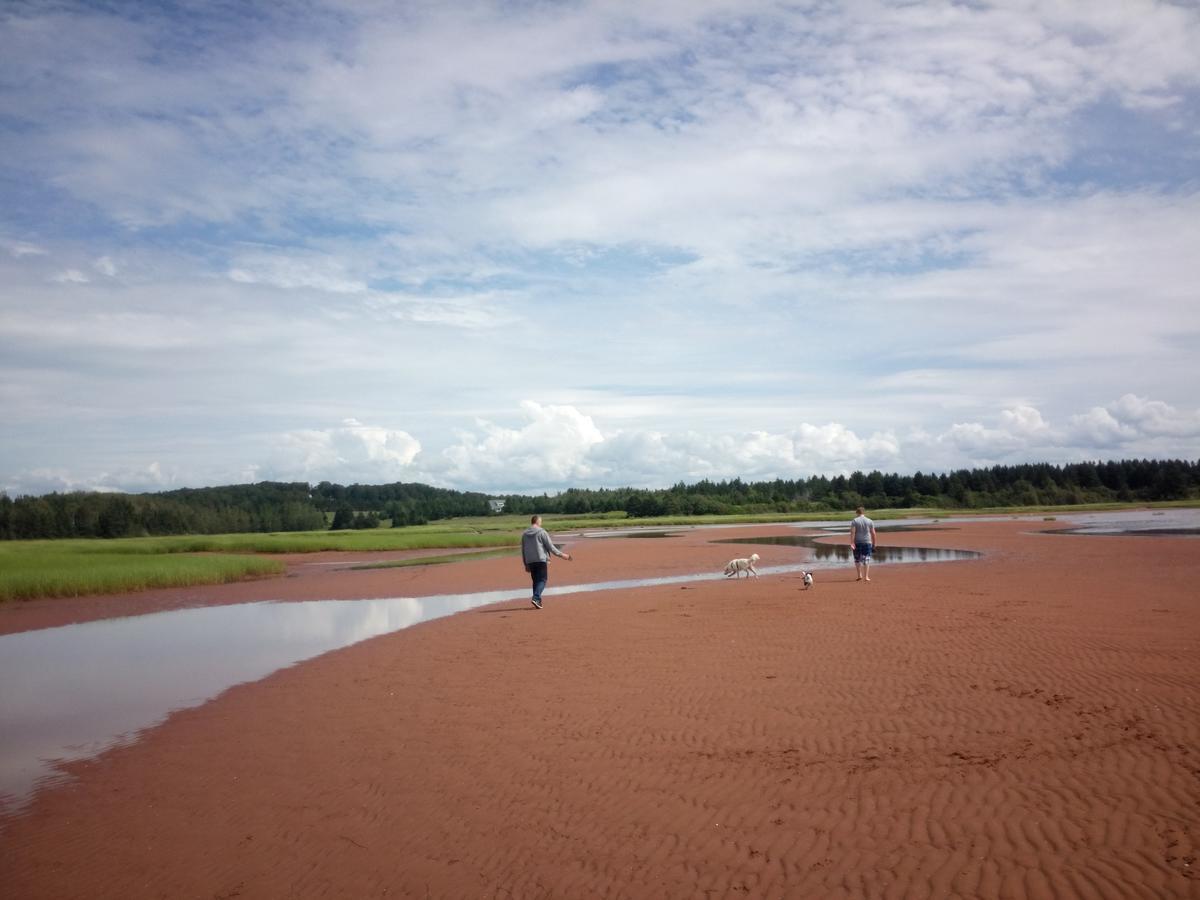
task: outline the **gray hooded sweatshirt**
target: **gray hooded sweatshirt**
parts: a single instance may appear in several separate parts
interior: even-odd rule
[[[531,526],[522,534],[522,548],[523,560],[526,566],[532,563],[549,561],[549,553],[560,557],[564,556],[563,552],[553,544],[547,531],[540,526]]]

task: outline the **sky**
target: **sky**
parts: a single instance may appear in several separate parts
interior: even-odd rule
[[[147,491],[260,481],[413,482],[491,493],[551,493],[571,487],[664,487],[680,481],[791,478],[873,471],[908,473],[1033,462],[1200,456],[1200,6],[1193,2],[770,0],[436,0],[215,0],[211,2],[8,0],[0,11],[0,489],[11,496],[73,490]]]

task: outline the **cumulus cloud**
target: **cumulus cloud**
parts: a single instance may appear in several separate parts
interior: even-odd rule
[[[1071,416],[1069,420],[1069,441],[1076,445],[1110,449],[1131,441],[1138,436],[1138,430],[1119,421],[1106,409],[1101,407],[1095,407],[1085,413]]]
[[[1040,441],[1051,440],[1051,430],[1037,409],[1027,406],[1020,406],[1000,412],[998,427],[990,428],[978,422],[956,423],[937,439],[952,445],[969,458],[988,459],[1003,458],[1017,451],[1036,447]]]
[[[1112,448],[1129,444],[1139,439],[1164,437],[1200,440],[1200,410],[1185,413],[1161,401],[1153,401],[1128,393],[1106,407],[1094,407],[1084,413],[1070,416],[1067,436],[1074,445]]]
[[[820,472],[852,471],[857,468],[883,466],[895,461],[898,445],[893,435],[880,432],[863,439],[842,425],[833,423],[819,426],[803,424],[788,432],[703,433],[694,431],[676,433],[630,430],[619,431],[589,449],[587,458],[598,472],[605,474],[605,485],[662,486],[679,480],[722,479],[737,477],[746,479],[797,478]]]
[[[446,466],[441,470],[442,478],[449,483],[460,483],[477,487],[485,485],[506,485],[521,489],[537,489],[537,485],[561,485],[594,483],[596,472],[587,460],[588,450],[605,439],[590,417],[571,406],[544,405],[534,401],[524,401],[520,410],[527,423],[520,427],[507,428],[485,420],[477,421],[477,432],[461,431],[457,444],[442,451]]]
[[[1135,427],[1143,433],[1151,435],[1166,435],[1182,437],[1200,437],[1200,410],[1189,412],[1181,411],[1164,402],[1151,400],[1131,394],[1126,394],[1109,406],[1109,410],[1114,417]]]
[[[545,407],[528,401],[522,408],[529,422],[524,428],[505,429],[486,422],[477,423],[481,433],[462,432],[459,443],[443,453],[452,464],[439,473],[449,483],[467,484],[483,490],[551,491],[573,486],[665,486],[678,480],[803,478],[815,474],[848,474],[854,470],[937,471],[1018,462],[1033,458],[1060,461],[1097,458],[1115,447],[1130,447],[1164,433],[1190,438],[1200,434],[1200,413],[1181,413],[1163,404],[1128,396],[1112,404],[1127,418],[1124,424],[1103,408],[1071,417],[1064,427],[1055,427],[1033,406],[1020,405],[999,411],[992,424],[965,422],[952,424],[937,434],[916,430],[903,437],[883,430],[863,437],[841,423],[802,424],[786,432],[705,433],[626,429],[604,434],[591,417],[570,406]],[[1128,422],[1139,415],[1145,425],[1139,428]]]
[[[1036,460],[1059,462],[1148,455],[1142,451],[1150,445],[1167,455],[1188,458],[1200,436],[1200,410],[1184,413],[1158,401],[1127,395],[1107,406],[1068,416],[1061,428],[1045,420],[1037,409],[1025,404],[998,411],[990,422],[959,422],[933,433],[916,428],[901,436],[885,430],[863,435],[841,423],[801,423],[787,431],[709,432],[624,428],[606,432],[593,416],[573,406],[524,401],[519,408],[520,425],[507,426],[483,419],[457,432],[454,441],[438,453],[422,454],[422,442],[408,432],[348,419],[333,427],[291,430],[268,438],[273,451],[238,471],[205,470],[208,483],[268,479],[376,483],[412,481],[493,493],[552,493],[572,487],[665,487],[678,481],[795,479],[860,471],[933,472]],[[4,480],[9,493],[39,493],[55,490],[150,490],[190,483],[187,472],[153,463],[141,468],[74,474],[65,469],[35,469]]]
[[[287,432],[279,437],[277,454],[262,471],[279,474],[275,477],[297,478],[315,481],[326,480],[380,482],[404,480],[411,475],[413,462],[421,451],[421,443],[406,431],[365,424],[353,418],[347,418],[337,427],[322,429],[300,429]]]

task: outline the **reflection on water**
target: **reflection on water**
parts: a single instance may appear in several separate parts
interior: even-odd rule
[[[1154,511],[1139,511],[1124,513],[1099,513],[1061,517],[1076,526],[1056,533],[1064,534],[1171,536],[1195,536],[1200,534],[1200,509],[1169,509]]]
[[[823,535],[786,535],[761,537],[723,539],[713,543],[759,544],[797,546],[810,549],[817,562],[848,562],[853,560],[853,552],[848,543],[824,544],[815,542]],[[981,554],[974,551],[935,548],[883,546],[875,545],[872,556],[873,562],[880,563],[942,562],[978,558]],[[893,531],[918,529],[892,529]]]
[[[591,539],[616,538],[661,538],[672,537],[693,529],[696,526],[687,526],[671,530],[648,529],[640,528],[583,532],[582,536]]]

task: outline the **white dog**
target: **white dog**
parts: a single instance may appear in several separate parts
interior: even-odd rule
[[[748,558],[741,558],[733,559],[725,566],[724,573],[726,577],[739,577],[742,572],[750,574],[757,578],[758,574],[754,568],[753,564],[759,560],[759,555],[755,553]]]
[[[805,571],[803,574],[803,578],[804,590],[807,590],[812,587],[813,583],[813,576],[811,571]]]

